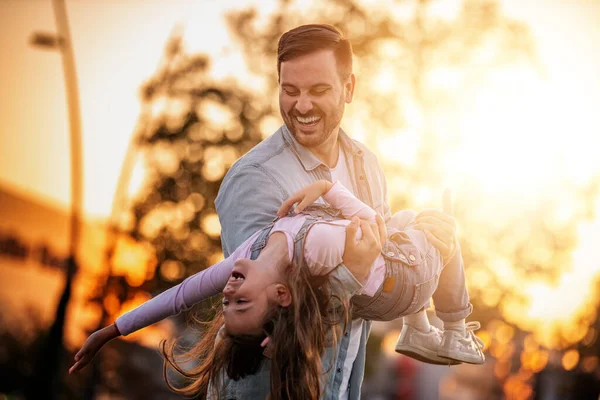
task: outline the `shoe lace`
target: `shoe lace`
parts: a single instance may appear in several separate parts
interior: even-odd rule
[[[478,352],[481,353],[482,348],[483,349],[485,345],[483,341],[478,337],[474,334],[474,331],[479,329],[481,328],[481,324],[477,321],[473,321],[466,323],[465,328],[465,329],[467,333],[475,344],[476,344]]]
[[[443,337],[443,331],[436,327],[432,325],[430,325],[430,331],[434,332],[435,334],[441,338]]]

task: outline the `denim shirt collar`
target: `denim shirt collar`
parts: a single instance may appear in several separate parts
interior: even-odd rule
[[[284,140],[289,144],[291,149],[297,156],[306,171],[310,171],[316,168],[320,165],[325,165],[322,161],[317,158],[311,151],[297,142],[285,124],[281,126]],[[339,132],[339,140],[343,148],[347,154],[362,156],[363,152],[340,127]]]

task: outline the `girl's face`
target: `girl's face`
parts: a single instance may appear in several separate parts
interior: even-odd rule
[[[243,258],[236,261],[230,277],[223,291],[223,312],[226,331],[231,335],[238,335],[242,334],[259,335],[263,332],[264,319],[269,310],[278,305],[286,307],[291,304],[291,296],[283,278],[283,271],[289,262],[287,240],[283,233],[275,232],[269,239],[268,243],[257,260],[252,260]]]

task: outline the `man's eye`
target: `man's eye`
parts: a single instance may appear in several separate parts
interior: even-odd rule
[[[293,91],[285,89],[283,89],[286,94],[291,96],[295,96],[299,94],[298,93],[297,91]]]
[[[320,96],[323,95],[327,93],[329,89],[323,89],[325,90],[313,91],[313,94],[318,95],[316,96]]]
[[[237,304],[241,304],[246,303],[246,300],[240,299],[236,301]]]

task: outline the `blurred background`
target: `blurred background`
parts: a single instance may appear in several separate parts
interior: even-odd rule
[[[177,399],[165,386],[158,342],[177,336],[192,344],[200,335],[183,314],[110,343],[86,369],[74,376],[66,374],[74,354],[89,334],[157,294],[223,258],[214,201],[221,179],[235,160],[282,125],[277,98],[276,43],[283,32],[303,23],[321,22],[336,25],[350,38],[355,51],[356,94],[344,117],[343,128],[378,154],[386,172],[391,210],[441,207],[443,188],[451,187],[474,312],[470,319],[481,321],[487,361],[483,366],[440,367],[423,364],[393,352],[401,323],[376,323],[370,336],[363,399],[598,399],[600,391],[599,340],[600,150],[600,2],[593,0],[465,0],[181,1],[1,0],[0,5],[0,88],[0,399],[45,398],[88,399]]]

